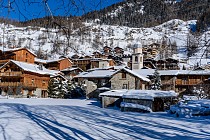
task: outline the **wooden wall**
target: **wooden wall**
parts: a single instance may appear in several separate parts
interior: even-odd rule
[[[16,54],[14,60],[23,62],[32,63],[34,64],[34,59],[35,57],[32,53],[25,49],[20,49],[22,50],[18,50],[14,52]]]

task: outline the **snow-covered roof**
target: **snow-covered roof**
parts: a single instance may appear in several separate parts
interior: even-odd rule
[[[62,72],[69,71],[73,71],[78,69],[82,71],[83,71],[81,68],[77,67],[71,67],[61,70]]]
[[[117,97],[121,97],[129,91],[125,89],[122,90],[112,90],[104,92],[99,94],[99,96],[110,96]]]
[[[11,52],[20,50],[24,49],[31,53],[31,54],[35,56],[37,55],[33,53],[33,52],[26,48],[20,47],[22,48],[11,48],[13,49],[6,48],[2,46],[1,48],[0,46],[0,51],[5,52]]]
[[[5,67],[8,63],[13,63],[25,71],[26,71],[39,74],[46,75],[55,75],[61,72],[59,71],[46,69],[46,68],[42,66],[42,70],[40,70],[39,65],[29,63],[17,61],[11,60],[10,61],[3,65],[1,68]]]
[[[140,69],[136,70],[131,70],[134,71],[136,73],[137,73],[145,77],[147,77],[149,75],[153,75],[153,74],[155,71],[155,69]]]
[[[158,70],[158,71],[160,75],[160,76],[169,75],[177,76],[178,75],[210,75],[210,70]],[[153,75],[155,71],[155,69],[140,69],[138,70],[133,70],[134,72],[143,76],[146,77],[150,75]]]
[[[143,81],[150,82],[150,80],[144,76],[140,75],[142,74],[136,73],[136,72],[126,68],[121,69],[124,70],[133,75],[143,80]],[[116,74],[118,72],[117,70]],[[119,71],[120,71],[120,70],[119,69]]]
[[[176,97],[178,94],[174,91],[169,91],[153,90],[129,90],[127,93],[122,96],[122,98],[140,99],[153,100],[155,99],[153,98],[162,97]]]
[[[116,71],[117,70],[93,70],[95,71],[83,72],[81,73],[74,77],[77,78],[108,78],[112,76]]]
[[[45,64],[54,62],[58,62],[64,59],[65,59],[67,58],[63,58],[55,59],[47,60],[36,58],[35,57],[35,62],[41,63]],[[69,58],[68,60],[71,62]]]

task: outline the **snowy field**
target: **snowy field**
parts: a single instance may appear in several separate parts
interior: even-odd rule
[[[152,113],[146,114],[127,112],[121,112],[118,110],[101,108],[99,103],[93,100],[75,99],[66,100],[56,99],[0,99],[0,140],[42,140],[79,139],[98,139],[96,140],[105,139],[125,139],[129,140],[136,139],[210,139],[210,117],[177,118],[164,113]]]

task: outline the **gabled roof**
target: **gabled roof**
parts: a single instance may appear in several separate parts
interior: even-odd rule
[[[210,70],[158,70],[158,71],[160,75],[161,76],[165,76],[163,75],[167,76],[165,75],[170,76],[185,75],[210,75]],[[137,70],[132,70],[135,72],[141,75],[146,77],[150,75],[154,75],[153,74],[155,71],[155,69],[141,69]]]
[[[95,71],[83,72],[74,77],[75,78],[111,78],[112,76],[116,71],[117,70],[93,70]]]
[[[66,58],[61,58],[57,59],[47,60],[36,58],[35,57],[35,62],[42,63],[42,64],[46,64],[56,62],[58,62],[65,59],[66,59],[70,60],[68,61],[72,63],[70,59]]]
[[[161,98],[172,97],[177,97],[178,94],[174,91],[169,91],[153,90],[129,90],[127,93],[122,96],[122,98],[138,99],[153,100],[155,99],[153,98],[159,98],[163,97]]]
[[[136,72],[126,68],[122,68],[124,69],[121,69],[115,72],[115,74],[119,72],[120,71],[124,70],[129,73],[139,78],[144,81],[149,82],[150,82],[150,80],[144,76],[143,76],[140,74],[136,73]]]
[[[72,71],[79,69],[80,71],[84,71],[80,68],[78,67],[71,67],[61,70],[61,72],[65,72]]]
[[[33,52],[26,48],[14,48],[12,49],[0,47],[0,51],[5,52],[13,52],[21,50],[26,50],[33,55],[35,56],[37,55],[33,53]]]
[[[39,74],[44,75],[55,75],[61,72],[59,71],[46,69],[46,68],[42,66],[42,70],[41,70],[39,65],[28,63],[18,61],[10,60],[10,61],[3,65],[0,69],[4,68],[6,66],[11,63],[15,64],[17,66],[21,69],[25,71],[26,71]]]

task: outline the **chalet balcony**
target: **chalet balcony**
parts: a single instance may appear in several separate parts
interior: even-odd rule
[[[176,85],[196,85],[201,83],[202,81],[199,79],[186,80],[182,80],[178,79],[177,81],[176,79]]]
[[[161,80],[161,84],[164,85],[174,85],[174,82],[171,80]]]
[[[22,72],[18,72],[20,71],[16,72],[4,72],[0,73],[0,76],[3,77],[3,76],[5,77],[9,76],[7,77],[21,77],[22,76]]]
[[[25,87],[30,88],[34,88],[38,87],[34,84],[25,83],[19,82],[0,82],[0,87],[16,87],[21,86],[27,88]]]

